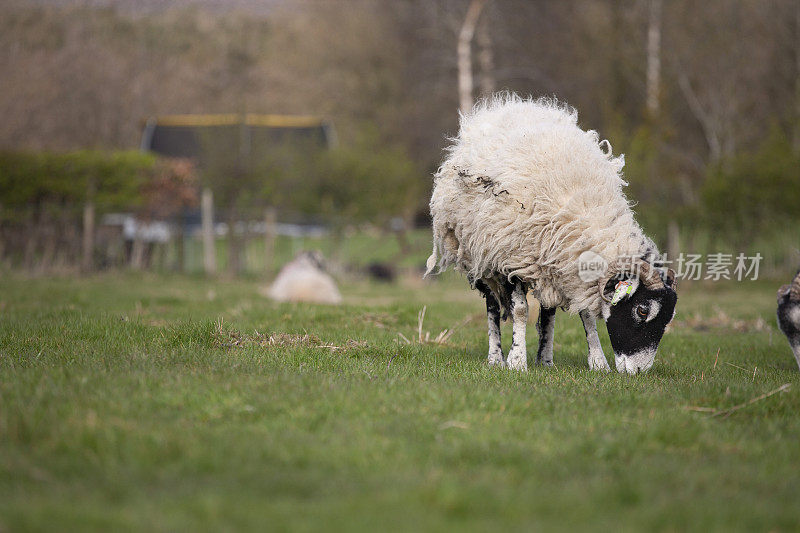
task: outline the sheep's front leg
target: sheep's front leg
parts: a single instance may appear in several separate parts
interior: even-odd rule
[[[596,319],[587,310],[579,312],[581,317],[586,335],[589,350],[588,359],[589,369],[610,372],[610,368],[603,353],[596,326]]]
[[[553,366],[553,353],[554,321],[556,308],[549,308],[541,307],[539,317],[537,323],[537,328],[539,336],[539,343],[537,355],[537,364],[548,366]]]
[[[527,370],[526,337],[526,328],[528,316],[528,304],[526,296],[527,288],[522,282],[516,282],[511,297],[511,311],[513,323],[512,346],[508,354],[507,363],[509,368],[517,370]]]
[[[482,294],[486,301],[488,329],[489,343],[488,361],[489,365],[494,365],[505,366],[501,344],[501,331],[500,327],[501,311],[499,303],[486,284],[481,281],[477,281],[476,287]]]

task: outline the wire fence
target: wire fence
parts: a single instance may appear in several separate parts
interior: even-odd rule
[[[409,241],[409,232],[401,226],[394,230],[349,225],[342,221],[332,224],[321,219],[282,212],[273,208],[241,210],[214,210],[211,198],[212,209],[204,215],[209,224],[203,225],[203,209],[186,209],[174,216],[154,217],[133,209],[123,213],[109,206],[90,204],[35,204],[13,208],[0,208],[0,268],[36,274],[69,273],[126,269],[195,274],[270,275],[303,249],[317,249],[342,264],[343,269],[350,265],[365,265],[373,261],[400,263],[411,269],[423,264],[429,249],[430,235],[426,229],[418,229]],[[776,277],[796,270],[800,262],[800,243],[796,229],[788,226],[785,231],[764,233],[746,242],[731,240],[728,236],[699,228],[682,227],[672,222],[660,247],[673,259],[681,254],[761,254],[761,276]]]
[[[410,268],[423,263],[429,247],[429,232],[419,229],[411,239],[402,227],[402,237],[394,230],[349,225],[341,221],[331,224],[319,218],[273,209],[215,210],[207,215],[210,223],[204,227],[202,209],[190,209],[171,217],[150,217],[136,211],[122,212],[93,204],[79,205],[32,205],[21,208],[0,208],[0,268],[7,271],[21,271],[36,275],[132,269],[136,270],[193,274],[270,275],[298,253],[307,249],[317,249],[342,264],[342,270],[349,265],[362,266],[372,261],[399,261]]]

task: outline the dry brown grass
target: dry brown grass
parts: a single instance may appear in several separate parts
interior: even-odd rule
[[[317,336],[313,334],[295,334],[280,332],[275,332],[267,334],[256,331],[249,334],[225,327],[222,319],[217,321],[214,336],[215,345],[224,348],[234,348],[252,346],[257,346],[265,348],[304,348],[313,347],[327,349],[334,351],[342,351],[366,347],[368,343],[362,340],[348,339],[344,345],[337,345],[323,341]]]
[[[431,336],[430,331],[424,331],[423,327],[425,315],[428,307],[424,306],[418,313],[418,324],[416,333],[416,337],[409,338],[401,332],[398,332],[398,341],[407,344],[435,344],[442,345],[447,344],[454,332],[481,316],[480,314],[472,314],[467,316],[461,321],[452,327],[442,330],[435,336]]]

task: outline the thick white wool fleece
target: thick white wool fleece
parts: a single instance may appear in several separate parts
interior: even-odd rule
[[[434,250],[428,261],[428,271],[453,265],[473,280],[503,276],[514,276],[530,284],[533,295],[546,307],[562,306],[572,314],[586,309],[596,316],[600,315],[601,301],[596,282],[583,282],[578,275],[578,256],[588,249],[602,256],[609,264],[621,257],[640,256],[653,246],[636,222],[622,189],[626,184],[621,177],[625,157],[613,157],[607,141],[600,142],[596,131],[584,131],[577,126],[577,112],[572,108],[549,99],[522,99],[516,95],[502,94],[477,104],[471,113],[461,116],[459,134],[448,149],[448,156],[436,174],[430,207],[433,220]],[[600,147],[608,144],[608,153]]]

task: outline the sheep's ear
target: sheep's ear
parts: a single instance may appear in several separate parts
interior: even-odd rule
[[[660,276],[662,280],[666,287],[672,288],[673,290],[677,290],[676,278],[676,274],[674,270],[670,268],[666,268],[662,269],[659,269]]]
[[[790,285],[786,284],[787,285],[782,285],[778,290],[777,295],[777,297],[778,303],[790,293],[791,287]]]

